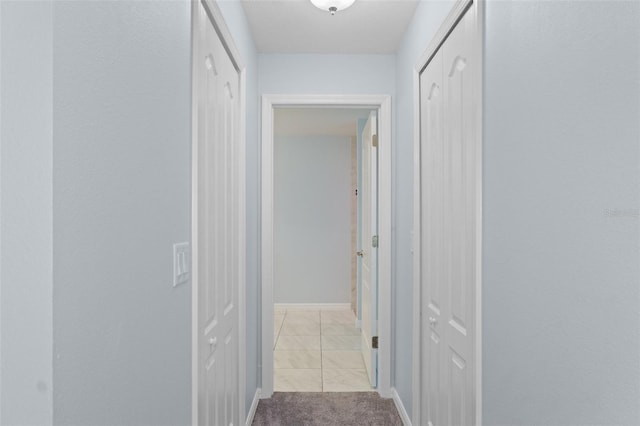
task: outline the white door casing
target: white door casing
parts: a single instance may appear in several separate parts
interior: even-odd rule
[[[482,11],[476,2],[464,0],[457,3],[416,68],[416,109],[418,113],[415,151],[414,205],[414,279],[414,367],[420,374],[414,374],[414,423],[429,425],[468,425],[481,423],[480,318],[481,256],[481,43],[480,18]]]
[[[391,350],[390,346],[391,254],[391,98],[387,95],[262,95],[261,170],[261,274],[262,304],[261,323],[262,349],[261,398],[269,398],[273,392],[273,290],[274,286],[273,211],[273,107],[297,107],[304,106],[327,107],[349,107],[378,109],[378,139],[379,143],[378,184],[379,203],[378,214],[378,234],[379,238],[378,253],[378,337],[379,342],[378,357],[378,393],[385,398],[391,398],[390,371],[390,362]]]
[[[244,405],[245,348],[244,341],[245,233],[244,126],[242,92],[244,77],[237,60],[237,53],[230,43],[230,37],[216,5],[205,0],[193,4],[193,50],[193,108],[194,132],[192,170],[193,177],[192,226],[193,256],[193,366],[192,423],[199,425],[238,425],[245,420]]]
[[[361,305],[362,309],[361,316],[361,351],[371,386],[377,387],[377,349],[373,348],[372,343],[373,336],[377,336],[377,249],[372,242],[377,233],[377,148],[374,141],[377,141],[377,133],[376,114],[372,111],[365,125],[362,134],[362,175],[360,192],[362,201],[361,216],[362,243],[360,252],[361,262]]]

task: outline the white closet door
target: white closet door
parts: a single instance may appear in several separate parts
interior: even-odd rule
[[[202,3],[198,1],[200,26],[198,59],[201,86],[198,95],[198,251],[197,269],[198,297],[198,360],[199,382],[198,397],[199,401],[198,425],[239,425],[239,370],[238,313],[239,259],[238,248],[240,232],[239,203],[239,154],[239,76],[229,56],[224,48]]]
[[[443,91],[442,52],[438,51],[420,78],[421,89],[421,126],[422,132],[421,167],[421,185],[422,189],[421,206],[421,272],[423,280],[421,330],[421,348],[424,362],[421,373],[421,406],[424,411],[425,424],[434,425],[446,424],[446,410],[440,409],[440,396],[447,394],[448,390],[440,388],[446,384],[440,373],[444,371],[442,340],[444,331],[438,324],[442,322],[442,311],[447,302],[446,298],[447,292],[442,265],[444,258],[444,242],[443,224],[445,217],[443,209],[444,204],[443,177],[444,169]]]
[[[472,425],[475,413],[474,362],[473,356],[475,322],[474,309],[476,278],[476,161],[477,143],[474,104],[474,88],[472,55],[475,19],[472,11],[465,13],[421,75],[420,81],[421,135],[421,251],[421,406],[423,423],[430,425]]]
[[[476,231],[475,226],[475,162],[476,143],[473,104],[473,76],[471,71],[474,14],[468,12],[456,26],[443,45],[444,87],[444,112],[445,179],[444,188],[447,194],[444,208],[446,219],[444,229],[446,234],[445,255],[445,280],[448,284],[448,301],[442,325],[446,327],[447,344],[445,348],[445,366],[448,385],[448,423],[454,425],[471,425],[473,421],[473,378],[474,308]]]

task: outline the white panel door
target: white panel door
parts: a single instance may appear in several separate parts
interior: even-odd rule
[[[446,275],[449,286],[447,309],[443,325],[447,328],[446,371],[449,386],[448,403],[448,422],[454,425],[472,425],[474,418],[473,370],[474,318],[474,301],[476,256],[475,201],[476,178],[475,167],[476,139],[473,105],[473,76],[470,70],[471,66],[475,18],[472,11],[466,13],[448,38],[443,47],[444,85],[444,114],[445,118],[444,135],[448,174],[448,181],[445,187],[448,191],[448,202],[444,210],[450,219],[449,226],[444,227],[449,243],[446,248],[448,261]]]
[[[472,52],[475,21],[472,8],[460,20],[421,75],[421,251],[421,406],[423,423],[431,425],[472,425],[475,413],[474,362],[473,354],[475,325],[474,320],[476,276],[476,156],[478,138],[475,134],[474,81],[471,72],[473,56]]]
[[[198,425],[239,425],[239,369],[238,314],[239,263],[238,248],[240,232],[239,213],[238,141],[239,135],[239,76],[220,40],[202,3],[198,2],[200,26],[198,59],[201,86],[198,95],[198,259],[197,281],[198,285],[198,400]]]
[[[362,324],[361,334],[362,338],[361,348],[366,369],[372,386],[377,387],[377,349],[372,348],[372,338],[377,335],[377,246],[374,247],[373,240],[377,235],[377,160],[377,132],[376,113],[372,111],[365,125],[362,136],[362,186],[361,191],[362,197],[361,220],[362,237],[361,262],[362,314],[361,318]]]
[[[421,350],[424,361],[421,372],[421,406],[424,411],[423,423],[429,425],[447,425],[445,410],[440,409],[440,397],[448,393],[446,378],[442,377],[444,370],[441,327],[436,327],[441,321],[443,307],[447,304],[443,273],[444,249],[444,191],[443,184],[445,180],[443,176],[445,169],[443,123],[443,90],[442,51],[438,51],[420,77],[421,93],[421,129],[423,142],[421,152],[421,186],[422,190],[421,205],[421,271],[423,283],[422,299],[421,334]]]

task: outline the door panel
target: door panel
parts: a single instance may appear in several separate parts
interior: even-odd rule
[[[217,353],[215,353],[210,356],[205,365],[206,377],[206,392],[202,401],[200,401],[199,406],[205,406],[205,417],[203,423],[208,425],[213,424],[217,421],[216,415],[219,411],[217,408],[219,398],[215,384],[219,382],[219,381],[216,375],[218,370],[217,365]],[[203,401],[211,401],[207,404],[203,404]]]
[[[470,8],[449,35],[420,76],[420,221],[421,333],[421,417],[426,425],[472,425],[474,418],[473,346],[476,249],[475,219],[476,215],[476,145],[473,77],[470,71],[474,65],[472,61],[474,13]]]
[[[421,74],[421,87],[425,88],[421,97],[421,129],[424,141],[421,152],[421,162],[422,166],[421,183],[423,190],[421,201],[422,226],[421,231],[421,272],[424,280],[429,283],[442,283],[444,274],[443,265],[444,255],[443,220],[444,191],[440,185],[443,181],[444,163],[443,136],[442,53],[438,51],[425,71]],[[422,293],[422,312],[421,323],[423,350],[427,358],[422,374],[422,406],[425,410],[425,424],[434,425],[446,424],[446,411],[440,409],[440,396],[445,392],[441,388],[446,382],[441,379],[440,374],[444,367],[441,344],[440,327],[436,327],[441,320],[441,307],[446,304],[446,289],[439,285],[427,285]]]
[[[466,425],[470,424],[467,418],[466,412],[468,408],[466,401],[466,396],[465,391],[467,383],[467,378],[466,363],[463,358],[458,355],[455,351],[450,350],[448,368],[448,378],[451,388],[449,408],[449,417],[451,425]]]
[[[365,125],[362,136],[362,207],[361,211],[362,231],[362,265],[361,269],[362,303],[362,339],[361,350],[371,385],[375,387],[377,383],[377,350],[372,348],[372,337],[377,335],[377,248],[372,246],[372,239],[377,233],[377,147],[373,146],[377,136],[376,117],[373,111]]]
[[[448,37],[442,49],[445,74],[444,83],[444,111],[446,122],[444,134],[444,141],[450,153],[450,162],[448,167],[450,171],[450,214],[452,226],[444,231],[448,233],[447,239],[451,242],[450,261],[449,299],[446,322],[447,330],[448,359],[450,374],[449,410],[451,424],[470,425],[473,421],[473,408],[468,404],[472,377],[473,338],[470,325],[472,319],[473,305],[472,293],[475,287],[475,230],[473,226],[475,215],[475,160],[474,155],[476,151],[472,122],[474,115],[472,108],[473,88],[473,78],[470,72],[473,26],[473,12],[467,12]]]
[[[237,71],[223,46],[203,5],[198,2],[199,36],[199,81],[202,85],[197,98],[198,130],[198,205],[197,209],[198,239],[198,268],[197,272],[198,298],[198,425],[238,425],[240,409],[239,402],[239,372],[238,309],[239,269],[240,261],[238,252],[240,231],[238,190],[239,186],[238,165],[239,105],[238,101],[239,79]]]

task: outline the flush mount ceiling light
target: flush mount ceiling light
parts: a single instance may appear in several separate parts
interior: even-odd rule
[[[343,10],[349,7],[353,4],[355,0],[310,0],[313,5],[320,9],[325,11],[329,11],[331,15],[335,15],[337,11]]]

